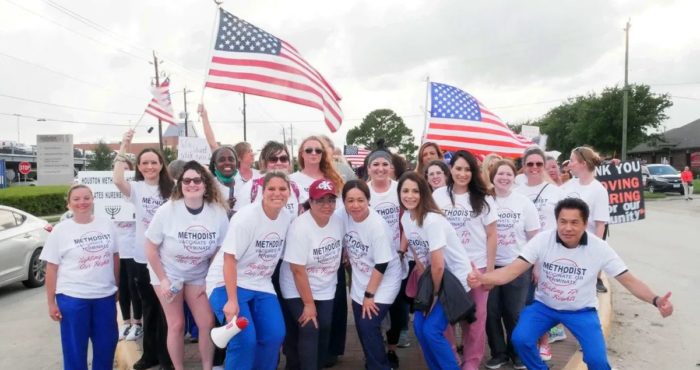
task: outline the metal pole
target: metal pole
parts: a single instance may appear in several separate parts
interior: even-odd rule
[[[293,127],[290,123],[290,154],[291,160],[290,162],[291,166],[290,170],[291,172],[295,172],[294,169],[294,146],[293,131]]]
[[[185,114],[184,121],[185,133],[185,137],[188,137],[188,121],[187,102],[187,87],[183,88],[184,110]]]
[[[628,115],[628,96],[629,92],[628,77],[628,67],[629,45],[629,32],[631,25],[629,19],[624,30],[625,32],[625,74],[623,92],[623,98],[622,137],[622,141],[621,160],[624,161],[626,160],[627,152],[627,137]]]
[[[159,82],[158,61],[158,60],[154,50],[153,53],[154,62],[153,62],[155,69],[155,81],[157,89],[160,85]],[[163,150],[162,126],[162,122],[161,119],[158,119],[158,128],[159,146],[161,153]]]
[[[242,141],[247,141],[247,135],[246,116],[246,95],[247,94],[243,93],[243,130],[244,140]]]

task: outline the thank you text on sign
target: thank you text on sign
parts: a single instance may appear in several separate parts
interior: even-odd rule
[[[641,165],[639,161],[627,161],[615,165],[611,163],[598,166],[596,170],[596,177],[608,191],[610,207],[610,223],[614,224],[637,221],[645,218],[644,197],[644,191],[641,172]]]

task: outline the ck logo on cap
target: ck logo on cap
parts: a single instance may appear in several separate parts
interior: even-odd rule
[[[332,191],[333,189],[331,183],[328,181],[322,181],[317,185],[317,189],[323,190],[327,190]]]

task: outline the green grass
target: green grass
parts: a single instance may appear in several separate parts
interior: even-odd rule
[[[662,199],[667,197],[665,193],[652,193],[648,191],[644,191],[644,198],[645,200],[654,199]]]
[[[60,192],[67,193],[69,186],[63,185],[58,185],[54,186],[16,186],[4,189],[0,189],[0,197],[4,198],[7,197],[11,197],[33,195],[38,195],[55,194],[56,192]]]
[[[696,179],[694,180],[693,181],[693,194],[700,194],[700,179]]]

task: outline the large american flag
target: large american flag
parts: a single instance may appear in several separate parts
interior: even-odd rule
[[[324,113],[325,122],[332,132],[336,132],[342,122],[342,113],[339,103],[341,98],[319,72],[303,59],[296,49],[284,41],[225,11],[220,9],[219,25],[211,63],[205,87],[241,92],[282,100],[318,109]]]
[[[495,153],[505,157],[520,157],[525,149],[534,144],[530,139],[514,133],[495,114],[490,111],[475,98],[461,89],[445,84],[430,82],[431,106],[430,115],[425,137],[426,141],[436,142],[442,149],[451,151],[465,149],[477,155],[486,155],[490,153]]]
[[[174,120],[173,109],[169,91],[169,78],[167,78],[158,86],[154,86],[151,91],[153,97],[147,106],[145,112],[169,124],[177,126]]]
[[[356,168],[362,166],[364,163],[365,158],[370,152],[370,150],[360,147],[353,145],[344,145],[344,155],[345,157],[352,167]]]

